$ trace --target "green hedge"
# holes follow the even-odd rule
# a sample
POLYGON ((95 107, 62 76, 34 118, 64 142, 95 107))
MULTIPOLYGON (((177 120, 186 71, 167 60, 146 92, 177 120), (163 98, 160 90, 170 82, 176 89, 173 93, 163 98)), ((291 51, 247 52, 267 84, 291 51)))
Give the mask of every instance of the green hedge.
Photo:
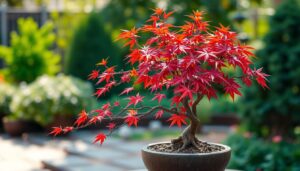
POLYGON ((300 41, 300 6, 297 0, 284 0, 276 10, 275 15, 270 18, 270 29, 264 40, 265 47, 257 52, 258 59, 258 66, 263 67, 266 73, 271 75, 268 84, 271 89, 263 90, 257 86, 248 89, 245 93, 245 98, 242 99, 240 105, 242 112, 243 121, 245 121, 249 130, 255 132, 261 136, 267 136, 279 134, 288 137, 293 136, 293 132, 295 125, 300 125, 300 117, 299 113, 300 109, 300 41))
POLYGON ((293 143, 283 142, 271 142, 246 134, 243 136, 239 134, 234 134, 236 135, 231 135, 225 143, 229 145, 232 150, 232 154, 230 162, 228 168, 233 169, 239 169, 245 171, 296 171, 300 170, 300 142, 298 141, 293 143))

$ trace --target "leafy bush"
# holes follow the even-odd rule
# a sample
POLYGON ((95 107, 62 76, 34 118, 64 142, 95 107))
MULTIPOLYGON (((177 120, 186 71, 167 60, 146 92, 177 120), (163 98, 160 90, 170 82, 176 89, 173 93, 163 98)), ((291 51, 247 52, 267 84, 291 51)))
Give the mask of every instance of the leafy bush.
POLYGON ((299 60, 300 52, 300 4, 295 0, 287 0, 282 2, 276 11, 275 15, 271 17, 270 23, 271 27, 269 32, 264 39, 265 47, 257 52, 257 56, 261 57, 258 64, 263 67, 267 73, 271 75, 269 78, 270 91, 261 91, 259 87, 254 87, 245 93, 245 97, 241 102, 241 107, 243 119, 247 124, 249 131, 255 132, 261 136, 280 135, 289 137, 293 136, 293 130, 295 126, 300 124, 300 117, 299 113, 300 109, 300 59, 299 60))
POLYGON ((13 32, 11 35, 11 46, 9 47, 0 46, 0 57, 4 59, 6 67, 3 71, 7 78, 14 82, 19 82, 23 81, 30 82, 34 81, 38 76, 45 74, 56 74, 59 70, 59 64, 60 57, 49 49, 53 45, 55 38, 55 34, 51 31, 53 31, 53 26, 51 23, 47 23, 40 28, 38 26, 33 19, 30 18, 26 19, 18 19, 18 32, 13 32))
POLYGON ((90 94, 94 92, 91 84, 82 81, 76 78, 60 75, 56 77, 47 76, 43 76, 39 78, 31 84, 27 86, 21 86, 20 91, 17 93, 15 95, 10 106, 13 115, 9 117, 21 118, 27 120, 32 120, 36 121, 42 125, 47 125, 53 120, 55 115, 73 115, 78 113, 84 108, 89 108, 94 104, 94 99, 90 94))
POLYGON ((228 139, 226 143, 232 148, 232 154, 230 162, 228 168, 235 169, 239 169, 247 171, 256 171, 260 170, 267 171, 295 171, 300 170, 300 150, 299 145, 300 147, 300 142, 291 143, 285 142, 269 142, 259 138, 245 134, 244 136, 237 134, 235 135, 231 135, 228 139))
POLYGON ((15 91, 15 87, 6 83, 0 83, 0 115, 3 114, 10 114, 9 106, 12 99, 13 94, 14 96, 15 91))
POLYGON ((100 62, 101 59, 109 57, 112 65, 118 65, 120 62, 118 51, 114 46, 111 39, 110 35, 105 31, 104 26, 101 20, 101 16, 99 14, 92 12, 79 26, 76 30, 74 34, 73 39, 70 46, 68 51, 65 66, 66 64, 66 73, 80 78, 86 80, 88 75, 90 74, 96 63, 100 62))

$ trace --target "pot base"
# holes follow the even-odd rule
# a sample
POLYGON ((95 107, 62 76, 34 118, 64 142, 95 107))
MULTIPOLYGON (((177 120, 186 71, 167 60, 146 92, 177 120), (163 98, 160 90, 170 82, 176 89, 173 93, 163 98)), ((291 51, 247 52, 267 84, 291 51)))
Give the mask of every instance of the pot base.
POLYGON ((165 144, 171 142, 163 142, 159 143, 151 144, 150 145, 142 149, 142 157, 145 165, 149 171, 185 171, 189 170, 194 171, 224 171, 229 161, 230 157, 231 151, 230 147, 220 144, 212 143, 208 143, 210 144, 222 147, 225 150, 215 152, 207 153, 170 153, 153 151, 148 149, 148 147, 158 144, 165 144))

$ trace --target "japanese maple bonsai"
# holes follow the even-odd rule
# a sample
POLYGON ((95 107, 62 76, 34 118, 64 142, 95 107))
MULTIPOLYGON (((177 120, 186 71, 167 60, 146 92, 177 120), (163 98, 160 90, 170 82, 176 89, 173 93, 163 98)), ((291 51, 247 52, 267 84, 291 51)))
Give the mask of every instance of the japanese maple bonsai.
MULTIPOLYGON (((142 151, 144 162, 149 170, 224 170, 230 157, 230 148, 224 145, 202 142, 196 136, 196 131, 200 124, 197 114, 197 105, 205 96, 209 99, 217 97, 217 92, 228 94, 234 99, 236 95, 241 95, 239 80, 249 87, 254 79, 263 87, 267 87, 266 76, 261 69, 253 69, 249 66, 252 65, 251 59, 254 55, 250 52, 252 48, 239 43, 236 33, 221 25, 213 31, 210 30, 208 22, 203 21, 203 13, 198 11, 188 16, 189 20, 182 26, 175 26, 167 22, 173 12, 167 13, 161 9, 155 9, 147 24, 139 28, 134 28, 129 31, 125 29, 118 37, 126 41, 125 46, 130 46, 130 52, 127 57, 128 62, 136 68, 126 71, 115 71, 115 66, 109 67, 105 59, 96 65, 103 68, 93 70, 88 79, 97 80, 97 84, 106 84, 96 90, 95 96, 100 97, 109 91, 114 87, 126 83, 141 84, 154 95, 153 99, 159 102, 167 96, 159 91, 169 89, 173 91, 173 96, 169 108, 160 105, 154 106, 146 106, 142 104, 143 98, 139 93, 128 97, 128 106, 120 107, 118 100, 113 104, 108 103, 97 109, 87 113, 84 109, 80 114, 73 127, 55 127, 51 133, 55 135, 72 131, 99 122, 105 118, 110 118, 111 122, 107 126, 110 130, 108 134, 101 133, 96 136, 94 142, 103 143, 108 135, 121 125, 125 124, 137 126, 140 119, 152 114, 159 118, 165 113, 171 113, 169 120, 171 126, 176 124, 180 126, 189 123, 180 136, 169 143, 165 143, 150 145, 142 151), (148 38, 145 42, 140 43, 140 36, 143 32, 148 38), (112 113, 112 108, 120 108, 119 113, 112 113), (232 67, 235 72, 231 73, 224 70, 232 67), (122 123, 116 123, 113 119, 123 119, 122 123), (235 70, 240 67, 240 71, 235 70)), ((120 95, 129 94, 135 88, 127 87, 120 95)))

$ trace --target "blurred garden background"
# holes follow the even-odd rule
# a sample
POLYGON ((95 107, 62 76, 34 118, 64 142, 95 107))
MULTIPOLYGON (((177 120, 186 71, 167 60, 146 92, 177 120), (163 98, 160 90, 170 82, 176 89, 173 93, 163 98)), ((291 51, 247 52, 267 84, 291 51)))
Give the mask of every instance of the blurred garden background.
MULTIPOLYGON (((94 82, 88 80, 88 76, 98 62, 109 57, 110 65, 116 65, 119 70, 128 69, 125 59, 128 51, 120 41, 115 41, 121 30, 143 25, 156 7, 176 12, 170 19, 173 24, 181 24, 193 10, 204 10, 206 19, 216 26, 220 23, 236 31, 241 42, 255 47, 257 68, 262 67, 270 75, 268 84, 270 89, 265 91, 256 85, 251 88, 244 87, 243 96, 232 101, 228 96, 222 96, 217 100, 203 100, 198 106, 202 123, 199 138, 207 141, 222 142, 232 147, 232 156, 228 168, 249 171, 300 171, 300 0, 83 0, 0 0, 0 116, 2 121, 0 125, 0 171, 33 170, 135 170, 144 168, 139 153, 140 148, 149 143, 168 139, 180 134, 181 128, 168 128, 167 115, 158 120, 153 117, 141 121, 138 128, 122 127, 109 138, 110 142, 101 147, 92 144, 93 138, 97 131, 107 129, 100 124, 63 137, 53 138, 48 135, 51 127, 61 125, 71 125, 79 112, 83 109, 90 110, 119 98, 119 93, 128 86, 125 85, 112 91, 103 98, 98 99, 92 96, 95 89, 94 82)), ((156 104, 140 86, 134 88, 144 96, 147 105, 156 104)), ((166 105, 171 102, 167 99, 161 102, 166 105)))

